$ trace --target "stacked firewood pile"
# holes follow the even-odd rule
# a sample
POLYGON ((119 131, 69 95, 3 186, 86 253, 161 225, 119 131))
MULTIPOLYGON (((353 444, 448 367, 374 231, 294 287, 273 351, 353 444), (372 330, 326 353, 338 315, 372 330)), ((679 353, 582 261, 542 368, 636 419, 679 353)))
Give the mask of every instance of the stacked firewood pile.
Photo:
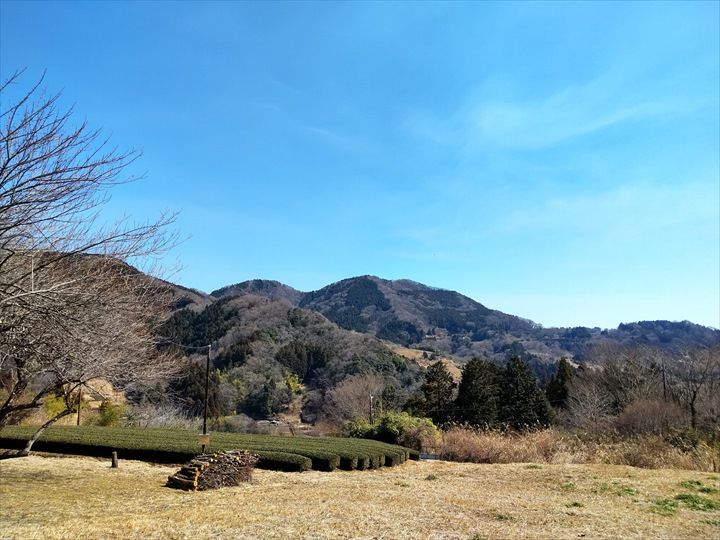
POLYGON ((199 455, 180 469, 177 473, 168 477, 167 486, 169 487, 191 491, 205 490, 229 486, 236 486, 243 482, 248 482, 251 478, 252 471, 258 460, 256 456, 244 451, 227 451, 218 453, 199 455))

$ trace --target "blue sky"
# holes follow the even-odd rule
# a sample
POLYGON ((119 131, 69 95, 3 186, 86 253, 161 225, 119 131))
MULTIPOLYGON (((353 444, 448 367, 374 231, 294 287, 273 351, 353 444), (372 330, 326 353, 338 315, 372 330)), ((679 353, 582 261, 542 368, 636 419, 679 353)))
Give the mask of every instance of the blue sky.
POLYGON ((313 290, 343 278, 363 274, 409 279, 461 292, 493 308, 530 318, 544 325, 616 326, 619 322, 652 319, 688 320, 720 328, 720 11, 718 2, 640 3, 277 3, 0 2, 0 76, 26 66, 26 83, 47 71, 45 82, 93 126, 102 127, 120 148, 142 148, 143 156, 128 173, 146 172, 145 180, 116 189, 103 217, 153 218, 162 210, 181 210, 176 229, 187 239, 167 258, 167 266, 182 265, 172 280, 206 291, 254 277, 276 279, 302 290, 313 290))

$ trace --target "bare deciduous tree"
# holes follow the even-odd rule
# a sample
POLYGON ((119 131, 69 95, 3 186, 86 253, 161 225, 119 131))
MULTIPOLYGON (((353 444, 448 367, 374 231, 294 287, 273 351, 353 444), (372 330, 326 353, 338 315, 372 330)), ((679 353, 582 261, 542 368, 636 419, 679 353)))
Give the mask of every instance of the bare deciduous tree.
POLYGON ((161 376, 176 368, 173 359, 157 355, 152 328, 162 314, 166 300, 163 282, 150 278, 129 264, 145 264, 150 271, 157 257, 173 244, 175 237, 166 230, 175 217, 166 215, 154 222, 136 225, 124 222, 110 227, 100 224, 98 217, 111 187, 131 179, 121 177, 125 168, 137 157, 138 153, 120 153, 109 147, 98 131, 90 131, 85 123, 72 127, 72 110, 59 110, 58 95, 46 96, 40 89, 40 82, 13 101, 7 98, 21 77, 18 72, 0 86, 0 344, 0 428, 41 405, 45 397, 52 394, 64 397, 66 408, 40 429, 75 410, 77 391, 100 377, 120 387, 134 379, 161 376))
POLYGON ((326 396, 325 413, 327 418, 337 422, 341 422, 363 418, 370 421, 370 395, 374 397, 374 407, 379 406, 381 394, 386 383, 382 377, 375 375, 353 375, 343 380, 329 391, 326 396))
POLYGON ((612 398, 597 382, 597 373, 587 369, 579 371, 569 385, 568 406, 563 414, 565 423, 572 428, 583 430, 596 434, 607 430, 610 425, 612 416, 612 398))
POLYGON ((595 418, 611 419, 623 431, 635 431, 666 432, 669 428, 678 426, 683 419, 689 419, 690 428, 711 431, 717 437, 720 424, 720 347, 699 347, 673 351, 646 347, 635 347, 612 345, 602 345, 591 350, 590 355, 594 367, 577 373, 570 390, 570 410, 566 420, 575 427, 599 425, 595 418), (681 414, 678 409, 680 405, 687 414, 681 414))
MULTIPOLYGON (((699 415, 698 407, 700 403, 707 402, 708 408, 712 408, 713 402, 718 401, 712 395, 720 382, 720 347, 700 348, 687 349, 681 352, 672 364, 670 371, 675 389, 681 402, 687 409, 690 415, 691 425, 693 429, 697 428, 699 415), (706 395, 710 390, 710 395, 706 395)), ((708 417, 708 423, 715 427, 718 423, 718 417, 708 417)))
POLYGON ((629 404, 638 400, 653 399, 661 399, 663 385, 662 368, 657 361, 663 353, 651 347, 630 346, 605 343, 593 347, 588 353, 592 363, 603 367, 594 374, 596 381, 612 400, 613 413, 617 414, 629 404))

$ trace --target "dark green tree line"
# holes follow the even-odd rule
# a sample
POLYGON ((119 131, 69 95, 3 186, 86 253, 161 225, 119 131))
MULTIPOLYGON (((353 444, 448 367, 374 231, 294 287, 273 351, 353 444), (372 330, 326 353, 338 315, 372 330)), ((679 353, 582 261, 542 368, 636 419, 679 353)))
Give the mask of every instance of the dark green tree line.
POLYGON ((456 419, 461 422, 480 427, 498 427, 503 426, 515 429, 527 429, 549 425, 552 415, 551 409, 543 392, 538 386, 529 363, 515 356, 503 367, 491 362, 473 358, 464 368, 455 403, 456 419))

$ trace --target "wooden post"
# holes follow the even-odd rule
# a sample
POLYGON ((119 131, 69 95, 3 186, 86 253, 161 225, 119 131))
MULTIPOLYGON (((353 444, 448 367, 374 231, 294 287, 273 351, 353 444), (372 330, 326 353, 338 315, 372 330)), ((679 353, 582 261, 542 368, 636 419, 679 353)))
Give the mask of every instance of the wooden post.
POLYGON ((113 451, 112 454, 112 461, 111 468, 118 468, 118 460, 117 451, 113 451))

